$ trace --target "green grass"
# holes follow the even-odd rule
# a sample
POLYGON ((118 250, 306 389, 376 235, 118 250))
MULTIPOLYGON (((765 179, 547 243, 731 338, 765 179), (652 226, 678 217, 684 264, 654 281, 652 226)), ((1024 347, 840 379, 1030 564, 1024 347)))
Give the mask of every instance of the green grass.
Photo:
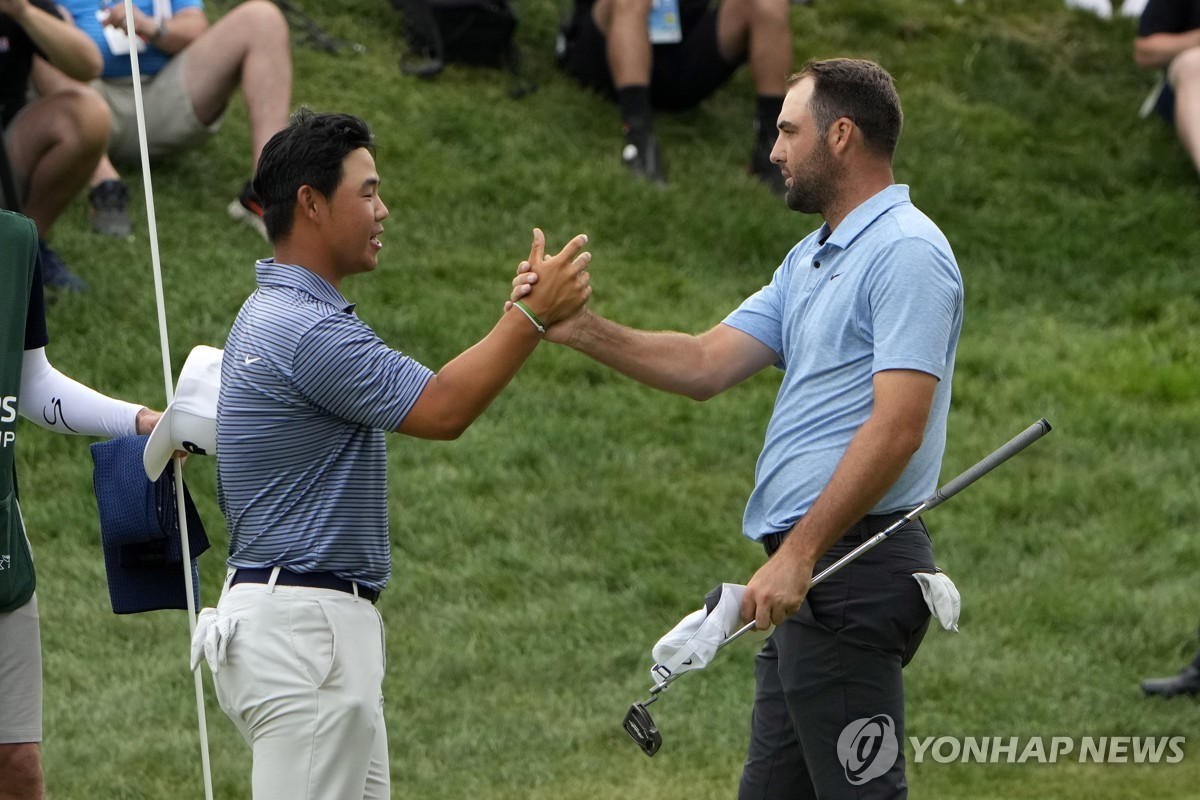
MULTIPOLYGON (((961 636, 932 632, 907 674, 910 736, 1193 736, 1200 711, 1194 703, 1142 700, 1137 680, 1178 669, 1195 648, 1198 492, 1192 456, 1200 434, 1198 177, 1166 126, 1134 115, 1151 79, 1131 65, 1132 24, 1066 11, 1057 0, 822 0, 792 10, 797 60, 846 54, 877 59, 896 75, 907 114, 896 174, 954 244, 968 292, 943 477, 950 478, 1043 414, 1056 425, 1052 436, 930 516, 940 562, 965 595, 961 636)), ((387 705, 396 798, 728 798, 734 794, 746 739, 753 647, 741 643, 654 706, 666 745, 652 761, 640 755, 619 727, 625 709, 648 690, 649 647, 716 582, 747 580, 762 556, 739 536, 740 516, 779 378, 766 373, 705 404, 653 393, 568 352, 545 346, 488 413, 457 443, 390 441, 395 578, 379 603, 388 628, 387 705)), ((580 230, 590 234, 597 309, 631 325, 703 331, 768 279, 785 251, 820 221, 791 213, 741 173, 749 148, 753 87, 745 71, 700 109, 658 123, 672 183, 666 192, 630 182, 619 163, 615 109, 556 73, 549 47, 560 8, 545 0, 526 2, 519 36, 540 91, 514 102, 500 73, 454 68, 430 83, 400 76, 401 26, 387 2, 307 0, 301 4, 334 35, 366 44, 367 54, 333 56, 297 48, 295 103, 361 114, 375 126, 388 220, 381 269, 344 287, 385 340, 436 368, 473 342, 493 324, 535 224, 556 244, 580 230)), ((185 618, 172 611, 122 618, 109 614, 85 442, 23 426, 18 461, 38 566, 46 668, 44 757, 52 800, 202 796, 185 618)), ((194 344, 222 345, 264 243, 223 216, 249 169, 246 115, 235 100, 220 136, 153 171, 174 369, 194 344)), ((52 361, 65 372, 112 393, 161 408, 163 393, 147 234, 119 243, 90 234, 82 201, 55 227, 53 243, 93 290, 51 305, 52 361)), ((1200 778, 1200 749, 1190 740, 1180 765, 922 764, 909 768, 915 798, 1193 798, 1200 778)), ((216 705, 206 676, 216 796, 249 797, 249 752, 216 705)), ((215 547, 202 563, 203 604, 217 600, 226 538, 215 500, 214 462, 194 457, 187 472, 215 547)))

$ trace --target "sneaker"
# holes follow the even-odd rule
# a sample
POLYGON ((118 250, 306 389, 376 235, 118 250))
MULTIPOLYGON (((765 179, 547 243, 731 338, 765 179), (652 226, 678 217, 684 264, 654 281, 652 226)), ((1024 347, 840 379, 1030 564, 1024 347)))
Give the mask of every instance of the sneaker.
POLYGON ((263 218, 264 212, 262 201, 252 188, 251 181, 246 181, 238 197, 230 203, 227 209, 230 217, 243 222, 260 234, 264 239, 268 238, 263 218))
POLYGON ((658 186, 666 186, 666 176, 657 139, 651 129, 632 129, 623 125, 623 132, 625 143, 622 150, 622 160, 626 167, 636 176, 644 179, 658 186))
POLYGON ((1112 4, 1111 0, 1066 0, 1066 6, 1069 8, 1076 8, 1091 12, 1103 19, 1110 19, 1112 15, 1112 4))
POLYGON ((130 202, 130 190, 119 180, 99 181, 88 193, 88 200, 91 205, 91 229, 97 233, 124 239, 133 234, 133 225, 125 208, 130 202))
POLYGON ((86 291, 88 287, 86 282, 71 272, 57 253, 51 249, 45 241, 39 239, 38 245, 40 266, 43 284, 47 287, 79 292, 86 291))
POLYGON ((91 221, 93 230, 98 233, 119 238, 126 238, 132 235, 132 224, 127 212, 129 192, 125 184, 119 180, 111 179, 99 183, 89 191, 88 198, 92 208, 91 221))
POLYGON ((1195 695, 1200 692, 1200 670, 1193 664, 1189 664, 1179 674, 1166 678, 1148 679, 1142 682, 1142 688, 1145 695, 1154 696, 1171 697, 1181 695, 1195 695))
POLYGON ((781 197, 785 196, 787 191, 786 182, 779 166, 770 160, 770 155, 774 145, 774 138, 758 137, 751 158, 747 171, 759 180, 773 193, 781 197))

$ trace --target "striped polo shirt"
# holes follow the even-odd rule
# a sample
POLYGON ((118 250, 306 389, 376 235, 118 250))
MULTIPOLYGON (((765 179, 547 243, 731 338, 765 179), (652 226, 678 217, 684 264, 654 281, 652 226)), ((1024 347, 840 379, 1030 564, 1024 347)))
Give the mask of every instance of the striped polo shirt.
POLYGON ((378 590, 386 586, 391 570, 387 498, 385 433, 397 429, 434 372, 385 344, 332 285, 306 268, 266 260, 256 263, 257 288, 240 310, 225 346, 217 414, 218 498, 230 532, 229 565, 239 568, 285 567, 296 572, 328 571, 378 590))

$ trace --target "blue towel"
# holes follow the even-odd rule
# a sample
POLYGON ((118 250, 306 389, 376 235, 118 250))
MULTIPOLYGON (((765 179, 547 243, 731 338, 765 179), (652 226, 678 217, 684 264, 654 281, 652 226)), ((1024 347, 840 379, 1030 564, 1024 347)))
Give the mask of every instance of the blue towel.
MULTIPOLYGON (((95 466, 93 481, 99 512, 101 535, 111 603, 114 613, 124 614, 163 609, 187 609, 183 557, 172 462, 156 482, 148 480, 141 459, 148 436, 130 436, 93 444, 90 449, 95 466)), ((197 558, 210 547, 206 532, 185 483, 183 489, 185 512, 188 528, 194 596, 199 607, 199 584, 197 558)))

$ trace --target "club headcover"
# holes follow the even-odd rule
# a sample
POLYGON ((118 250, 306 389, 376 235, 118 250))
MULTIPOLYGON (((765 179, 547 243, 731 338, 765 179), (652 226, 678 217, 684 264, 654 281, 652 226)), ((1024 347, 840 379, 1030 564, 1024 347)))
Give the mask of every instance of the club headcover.
POLYGON ((686 616, 653 647, 652 655, 656 662, 652 670, 652 678, 656 684, 664 684, 675 674, 704 667, 711 662, 722 642, 741 626, 740 607, 745 589, 744 585, 723 583, 707 594, 704 607, 686 616))

